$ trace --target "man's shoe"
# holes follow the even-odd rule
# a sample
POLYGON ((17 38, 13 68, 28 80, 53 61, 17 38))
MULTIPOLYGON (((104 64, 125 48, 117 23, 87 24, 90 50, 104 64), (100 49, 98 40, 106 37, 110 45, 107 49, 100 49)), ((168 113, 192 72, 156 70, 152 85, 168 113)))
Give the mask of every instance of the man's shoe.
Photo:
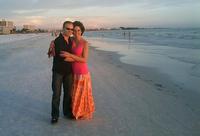
POLYGON ((58 118, 52 118, 51 120, 51 124, 54 124, 58 122, 58 118))

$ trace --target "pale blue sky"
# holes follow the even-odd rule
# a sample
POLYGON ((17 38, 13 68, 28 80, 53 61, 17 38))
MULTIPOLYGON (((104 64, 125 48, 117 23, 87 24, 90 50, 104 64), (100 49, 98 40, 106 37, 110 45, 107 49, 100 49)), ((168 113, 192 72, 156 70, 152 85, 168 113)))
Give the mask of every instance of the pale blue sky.
POLYGON ((0 19, 4 19, 13 21, 16 26, 21 26, 24 24, 29 24, 44 28, 60 28, 64 20, 80 20, 85 24, 87 28, 98 28, 105 27, 107 28, 124 26, 126 27, 130 26, 131 27, 200 27, 200 0, 77 0, 79 1, 71 0, 0 0, 0 19))

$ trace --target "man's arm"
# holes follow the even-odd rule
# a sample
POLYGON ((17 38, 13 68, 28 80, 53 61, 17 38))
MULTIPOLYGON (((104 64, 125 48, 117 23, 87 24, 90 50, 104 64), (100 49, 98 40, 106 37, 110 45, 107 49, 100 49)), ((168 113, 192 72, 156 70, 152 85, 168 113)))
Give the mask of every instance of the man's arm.
POLYGON ((52 40, 49 47, 48 52, 47 54, 49 58, 53 56, 54 58, 55 54, 55 45, 54 40, 52 40))

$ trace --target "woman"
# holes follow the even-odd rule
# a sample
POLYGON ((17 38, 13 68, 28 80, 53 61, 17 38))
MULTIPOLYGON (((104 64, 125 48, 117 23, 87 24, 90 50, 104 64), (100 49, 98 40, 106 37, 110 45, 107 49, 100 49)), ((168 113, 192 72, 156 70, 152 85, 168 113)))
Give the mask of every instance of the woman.
POLYGON ((83 32, 84 34, 85 29, 82 23, 78 21, 73 22, 74 28, 74 37, 72 41, 72 54, 68 52, 62 51, 61 52, 60 56, 66 58, 63 60, 72 62, 73 75, 73 79, 72 92, 71 91, 72 97, 72 112, 75 119, 91 119, 94 111, 95 109, 94 102, 92 94, 92 90, 90 73, 89 73, 87 64, 88 56, 88 43, 82 36, 83 32))

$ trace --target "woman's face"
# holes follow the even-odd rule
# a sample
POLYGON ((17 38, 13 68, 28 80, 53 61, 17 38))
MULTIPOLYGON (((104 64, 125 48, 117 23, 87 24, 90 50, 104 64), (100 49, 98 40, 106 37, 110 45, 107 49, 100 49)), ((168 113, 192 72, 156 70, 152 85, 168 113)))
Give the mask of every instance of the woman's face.
POLYGON ((74 29, 73 33, 75 37, 81 37, 81 32, 82 34, 81 28, 79 26, 75 26, 74 29))

